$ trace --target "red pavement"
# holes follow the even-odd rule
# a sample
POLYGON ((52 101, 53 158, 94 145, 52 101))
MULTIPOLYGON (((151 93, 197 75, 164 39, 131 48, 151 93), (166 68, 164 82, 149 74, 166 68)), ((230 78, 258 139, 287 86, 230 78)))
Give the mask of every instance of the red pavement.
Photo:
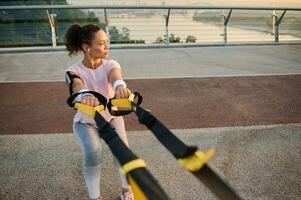
MULTIPOLYGON (((168 79, 128 80, 127 83, 132 90, 138 91, 143 95, 144 99, 142 106, 151 110, 153 114, 170 128, 175 129, 213 127, 221 127, 278 124, 297 123, 301 123, 301 75, 285 75, 281 76, 232 77, 212 78, 186 78, 168 79)), ((72 119, 75 112, 66 105, 65 101, 68 96, 66 86, 64 82, 45 82, 41 83, 1 83, 0 86, 0 134, 8 134, 71 133, 72 119)), ((134 114, 125 117, 127 130, 146 130, 143 126, 138 123, 134 114)))

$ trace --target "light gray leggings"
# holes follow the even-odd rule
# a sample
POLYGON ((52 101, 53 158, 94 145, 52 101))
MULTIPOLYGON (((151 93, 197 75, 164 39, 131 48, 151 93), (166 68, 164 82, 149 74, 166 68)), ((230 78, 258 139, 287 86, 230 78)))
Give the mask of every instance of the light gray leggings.
MULTIPOLYGON (((81 146, 81 148, 84 153, 83 169, 84 175, 90 198, 94 199, 100 196, 100 172, 102 156, 102 143, 97 130, 94 126, 89 125, 78 122, 73 124, 73 130, 75 135, 78 142, 81 146)), ((128 141, 126 135, 124 121, 122 117, 117 117, 111 121, 111 124, 115 129, 119 136, 128 147, 128 141)), ((120 179, 122 188, 128 188, 129 185, 125 176, 120 172, 120 179)), ((114 157, 116 167, 119 169, 120 165, 116 158, 114 157)))

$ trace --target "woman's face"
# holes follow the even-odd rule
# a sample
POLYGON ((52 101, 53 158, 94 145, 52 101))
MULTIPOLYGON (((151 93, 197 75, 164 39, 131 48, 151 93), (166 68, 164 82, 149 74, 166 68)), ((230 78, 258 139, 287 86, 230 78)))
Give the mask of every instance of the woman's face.
POLYGON ((91 49, 87 51, 91 56, 92 57, 96 59, 100 58, 104 58, 104 59, 108 57, 109 55, 109 48, 106 33, 102 30, 98 30, 94 35, 94 39, 93 39, 89 48, 91 49))

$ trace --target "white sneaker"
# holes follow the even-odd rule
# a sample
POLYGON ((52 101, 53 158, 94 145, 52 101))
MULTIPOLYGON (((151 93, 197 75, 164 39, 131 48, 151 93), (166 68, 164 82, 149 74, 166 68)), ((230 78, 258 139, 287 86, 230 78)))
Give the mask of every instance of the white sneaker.
POLYGON ((125 193, 121 193, 120 198, 120 200, 134 200, 134 195, 132 191, 131 190, 125 193))

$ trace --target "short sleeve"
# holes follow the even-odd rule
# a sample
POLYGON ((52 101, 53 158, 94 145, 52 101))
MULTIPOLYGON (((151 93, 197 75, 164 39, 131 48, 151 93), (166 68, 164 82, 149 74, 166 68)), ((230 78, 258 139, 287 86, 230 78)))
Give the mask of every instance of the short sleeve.
POLYGON ((65 71, 65 73, 69 71, 75 73, 73 74, 79 75, 79 72, 76 66, 77 65, 72 65, 68 67, 65 71))
POLYGON ((107 64, 106 69, 107 73, 109 73, 112 69, 117 68, 121 69, 120 65, 117 61, 113 60, 109 60, 107 64))

